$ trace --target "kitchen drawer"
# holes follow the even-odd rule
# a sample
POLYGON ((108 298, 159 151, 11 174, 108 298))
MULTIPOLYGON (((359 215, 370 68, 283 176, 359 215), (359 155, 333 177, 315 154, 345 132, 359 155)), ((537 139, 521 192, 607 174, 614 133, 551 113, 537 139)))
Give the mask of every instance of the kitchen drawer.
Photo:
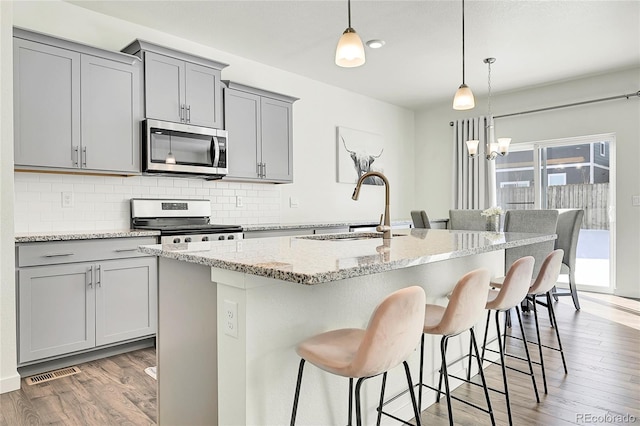
POLYGON ((156 244, 156 237, 136 237, 134 238, 118 238, 87 240, 63 241, 35 243, 25 243, 17 245, 16 261, 18 267, 22 267, 92 261, 149 256, 137 251, 137 246, 156 244))

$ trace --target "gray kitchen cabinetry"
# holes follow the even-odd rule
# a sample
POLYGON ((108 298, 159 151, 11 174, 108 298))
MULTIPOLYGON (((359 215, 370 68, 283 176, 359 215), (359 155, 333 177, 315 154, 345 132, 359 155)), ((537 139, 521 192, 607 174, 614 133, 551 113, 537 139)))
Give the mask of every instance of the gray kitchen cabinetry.
POLYGON ((296 98, 247 86, 225 80, 224 98, 225 112, 225 129, 229 132, 230 152, 228 163, 229 172, 226 178, 241 180, 261 181, 281 183, 293 182, 293 131, 292 108, 296 98))
POLYGON ((221 70, 228 65, 219 62, 173 50, 141 40, 136 40, 122 50, 124 52, 136 55, 144 60, 145 92, 145 117, 153 119, 190 124, 213 128, 222 128, 222 101, 221 70))
POLYGON ((143 255, 135 251, 138 244, 155 244, 155 238, 123 238, 116 239, 42 243, 25 243, 17 246, 18 281, 18 364, 24 365, 70 354, 74 354, 137 339, 154 336, 157 325, 157 258, 143 255))
POLYGON ((140 61, 133 56, 99 49, 15 28, 14 33, 14 157, 16 170, 43 170, 56 169, 119 174, 140 174, 140 122, 141 116, 140 61))

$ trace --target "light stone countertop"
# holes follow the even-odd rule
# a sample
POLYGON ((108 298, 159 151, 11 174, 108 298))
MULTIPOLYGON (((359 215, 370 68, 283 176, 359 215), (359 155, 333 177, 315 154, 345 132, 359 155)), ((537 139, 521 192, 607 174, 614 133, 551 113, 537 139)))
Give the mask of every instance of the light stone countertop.
MULTIPOLYGON (((276 223, 252 224, 242 225, 244 232, 259 231, 286 230, 302 229, 313 228, 317 229, 339 227, 377 226, 380 223, 373 221, 341 221, 337 222, 310 222, 288 223, 276 223)), ((412 224, 411 218, 391 221, 392 226, 399 226, 412 224)))
POLYGON ((177 260, 307 285, 323 283, 398 269, 449 259, 552 240, 556 238, 556 234, 503 233, 441 230, 437 229, 411 229, 394 232, 395 237, 385 244, 378 233, 357 233, 287 237, 260 238, 256 239, 142 246, 138 249, 144 253, 177 260), (326 240, 341 235, 343 240, 326 240), (373 235, 377 238, 365 238, 373 235))
POLYGON ((157 236, 161 235, 159 231, 137 230, 125 229, 127 230, 109 230, 101 231, 97 230, 87 231, 71 231, 49 232, 17 233, 15 236, 15 243, 41 242, 58 241, 81 240, 96 239, 119 238, 140 237, 157 236))

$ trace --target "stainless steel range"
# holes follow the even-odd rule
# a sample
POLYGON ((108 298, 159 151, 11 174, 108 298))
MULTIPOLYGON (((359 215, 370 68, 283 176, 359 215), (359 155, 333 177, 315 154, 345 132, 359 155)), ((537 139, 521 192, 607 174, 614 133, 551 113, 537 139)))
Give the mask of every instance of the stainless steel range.
POLYGON ((131 199, 131 224, 134 229, 156 230, 161 232, 161 244, 222 240, 234 240, 242 239, 243 227, 236 225, 219 225, 210 223, 211 209, 210 200, 175 199, 131 199))

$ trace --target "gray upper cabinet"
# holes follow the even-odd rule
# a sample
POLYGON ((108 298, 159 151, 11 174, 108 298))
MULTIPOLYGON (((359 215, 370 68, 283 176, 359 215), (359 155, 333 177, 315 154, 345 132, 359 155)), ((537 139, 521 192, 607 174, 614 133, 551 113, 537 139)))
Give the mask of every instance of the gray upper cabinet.
POLYGON ((136 111, 140 106, 139 77, 139 68, 124 64, 88 55, 83 55, 81 65, 81 110, 82 124, 81 128, 82 168, 106 171, 122 171, 135 173, 140 171, 140 152, 138 140, 139 124, 139 115, 136 111))
POLYGON ((292 108, 296 98, 227 81, 224 91, 225 113, 225 127, 229 134, 230 147, 228 179, 287 183, 293 181, 293 135, 292 108))
POLYGON ((14 155, 15 164, 37 166, 70 168, 74 167, 74 148, 80 145, 80 54, 75 52, 22 39, 14 38, 14 134, 15 138, 14 155))
POLYGON ((228 65, 219 62, 167 48, 140 40, 136 40, 121 51, 136 55, 144 60, 145 92, 145 117, 155 119, 190 124, 213 128, 223 128, 221 70, 228 65))
POLYGON ((119 174, 140 174, 140 132, 141 108, 140 61, 135 57, 117 52, 111 52, 41 34, 14 28, 14 153, 15 167, 19 170, 42 170, 57 169, 119 174))

